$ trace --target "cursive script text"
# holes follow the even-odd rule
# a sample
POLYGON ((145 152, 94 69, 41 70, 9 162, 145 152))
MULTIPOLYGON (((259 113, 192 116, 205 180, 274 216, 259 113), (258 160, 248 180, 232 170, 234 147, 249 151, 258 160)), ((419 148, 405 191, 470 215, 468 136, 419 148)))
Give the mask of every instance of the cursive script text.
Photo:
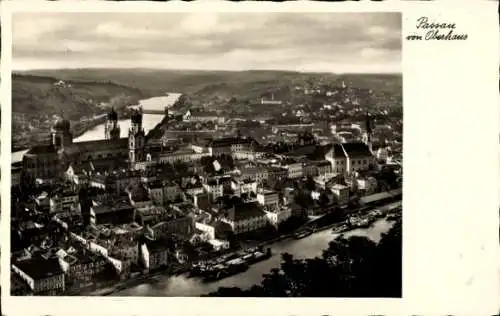
POLYGON ((419 17, 421 18, 417 19, 417 23, 416 25, 417 29, 455 29, 456 27, 455 23, 448 23, 430 22, 428 18, 429 17, 419 17))

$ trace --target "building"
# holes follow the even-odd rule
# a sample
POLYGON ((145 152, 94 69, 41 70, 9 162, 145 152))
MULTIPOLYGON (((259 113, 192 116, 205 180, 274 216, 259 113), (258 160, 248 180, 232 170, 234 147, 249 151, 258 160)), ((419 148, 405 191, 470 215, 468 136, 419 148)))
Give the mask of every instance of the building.
POLYGON ((27 283, 31 291, 36 295, 57 295, 63 293, 65 290, 65 277, 58 258, 53 258, 45 259, 41 257, 34 257, 32 258, 20 261, 14 261, 12 264, 12 270, 22 279, 27 283))
POLYGON ((106 182, 110 190, 116 193, 120 193, 125 192, 126 188, 133 189, 137 189, 141 184, 141 173, 137 170, 133 170, 119 169, 121 170, 112 171, 110 174, 106 175, 106 182))
POLYGON ((141 151, 144 143, 144 132, 142 128, 142 112, 138 112, 132 115, 132 126, 129 132, 129 138, 118 138, 119 132, 118 119, 116 113, 113 109, 108 116, 105 131, 105 139, 95 141, 77 142, 73 142, 73 136, 70 130, 70 122, 63 119, 58 120, 54 125, 51 131, 51 140, 49 144, 31 147, 23 157, 23 170, 27 179, 34 180, 38 178, 43 179, 49 179, 61 177, 71 163, 76 167, 91 161, 97 163, 113 166, 118 161, 133 158, 133 160, 140 158, 139 152, 141 151))
POLYGON ((247 153, 253 150, 254 139, 243 137, 227 137, 225 138, 221 138, 212 140, 208 144, 208 152, 213 156, 224 155, 222 154, 229 155, 233 155, 233 153, 240 153, 238 152, 247 153))
POLYGON ((11 187, 16 187, 20 185, 21 183, 22 167, 22 163, 20 162, 15 162, 17 163, 13 163, 11 167, 11 187))
POLYGON ((265 227, 268 223, 266 214, 262 208, 259 204, 255 202, 246 203, 235 205, 231 208, 227 210, 225 210, 224 215, 220 220, 228 224, 229 224, 232 230, 235 234, 239 234, 256 230, 265 227))
POLYGON ((225 119, 223 116, 219 116, 217 113, 213 112, 204 112, 192 110, 188 110, 183 116, 183 121, 186 122, 212 122, 222 124, 224 123, 225 119))
POLYGON ((357 143, 341 143, 333 144, 331 149, 325 154, 325 159, 331 163, 332 172, 340 174, 350 174, 355 171, 361 171, 371 169, 374 165, 374 158, 368 146, 363 143, 359 142, 357 143))
POLYGON ((223 188, 223 184, 219 181, 219 178, 213 178, 215 179, 210 179, 202 186, 205 188, 206 192, 210 194, 211 195, 213 200, 223 196, 223 192, 224 192, 223 188))
POLYGON ((119 237, 114 240, 107 240, 103 241, 107 244, 106 250, 107 248, 111 258, 115 258, 125 263, 126 266, 130 266, 132 264, 137 264, 139 261, 139 246, 138 241, 131 238, 124 237, 122 238, 119 237))
POLYGON ((288 175, 287 173, 288 178, 293 179, 300 178, 304 176, 303 169, 303 163, 301 162, 292 162, 282 165, 283 169, 284 168, 288 171, 288 175))
POLYGON ((212 221, 208 220, 206 221, 197 221, 195 224, 195 228, 205 233, 209 236, 209 240, 217 238, 215 236, 215 223, 212 221))
POLYGON ((257 194, 257 200, 259 204, 263 206, 267 209, 274 209, 278 207, 279 203, 279 196, 277 192, 273 190, 269 190, 261 189, 257 194))
POLYGON ((133 221, 135 217, 135 208, 129 203, 125 201, 121 200, 113 203, 98 203, 90 207, 90 222, 95 225, 104 224, 118 224, 129 223, 133 221))
POLYGON ((376 158, 380 161, 387 162, 389 157, 389 152, 387 148, 378 148, 376 152, 376 158))
POLYGON ((269 176, 267 168, 263 167, 250 167, 246 168, 242 168, 241 173, 241 178, 244 179, 249 179, 252 181, 259 182, 259 183, 265 180, 268 180, 269 176))
MULTIPOLYGON (((317 163, 313 161, 308 161, 304 163, 303 168, 303 176, 306 177, 314 177, 318 175, 318 172, 317 163)), ((328 164, 330 165, 329 161, 328 164)))
POLYGON ((151 226, 161 222, 169 219, 169 212, 164 207, 158 206, 151 206, 145 207, 140 209, 136 211, 136 215, 135 219, 137 223, 143 226, 149 225, 151 226))
POLYGON ((204 157, 211 156, 207 149, 202 152, 198 152, 189 147, 183 147, 185 148, 180 148, 174 151, 160 155, 157 160, 161 163, 171 163, 173 164, 177 162, 191 163, 200 160, 204 157))
POLYGON ((144 265, 146 269, 150 270, 154 270, 159 268, 166 267, 168 264, 169 253, 167 245, 163 242, 159 240, 148 240, 146 243, 141 245, 141 257, 144 265))
POLYGON ((146 184, 146 188, 148 191, 150 199, 152 200, 154 205, 162 205, 164 204, 164 200, 163 189, 164 185, 163 181, 159 180, 155 180, 146 184))
POLYGON ((338 205, 343 206, 348 204, 349 202, 349 189, 347 186, 338 184, 334 184, 330 189, 334 196, 338 205))
POLYGON ((258 182, 254 180, 249 178, 246 178, 241 180, 237 179, 232 179, 231 182, 231 188, 236 196, 239 196, 247 194, 247 195, 253 192, 255 194, 257 191, 258 182))
POLYGON ((137 209, 139 209, 145 207, 151 206, 153 205, 153 201, 150 197, 148 193, 147 189, 142 186, 141 186, 136 189, 128 190, 127 189, 129 200, 131 205, 137 209))
POLYGON ((377 180, 373 177, 362 177, 364 178, 360 178, 356 179, 357 188, 365 194, 374 194, 377 189, 378 185, 377 180))
POLYGON ((105 126, 105 139, 114 140, 116 140, 120 138, 120 127, 118 123, 118 115, 114 109, 113 107, 111 111, 111 112, 108 113, 107 120, 105 126))
POLYGON ((66 278, 68 283, 73 285, 78 284, 82 286, 89 284, 94 278, 96 276, 104 272, 109 266, 107 261, 102 255, 95 254, 88 250, 78 247, 72 246, 65 250, 66 251, 61 250, 60 258, 67 264, 66 278))
POLYGON ((182 191, 178 184, 172 181, 165 181, 158 180, 147 183, 146 188, 149 194, 149 197, 155 205, 165 205, 169 203, 177 200, 182 192, 182 191))
POLYGON ((50 209, 50 213, 57 213, 69 211, 79 206, 79 198, 77 193, 70 189, 64 189, 52 196, 49 200, 50 209))
POLYGON ((278 166, 272 166, 267 169, 268 171, 268 179, 273 181, 277 181, 279 180, 288 178, 288 169, 278 166))
POLYGON ((275 208, 273 210, 267 211, 266 212, 267 217, 270 224, 276 227, 277 227, 292 216, 292 211, 290 207, 285 207, 275 208))
POLYGON ((260 103, 262 105, 274 105, 274 106, 278 105, 282 105, 284 103, 280 100, 275 100, 274 95, 273 93, 271 96, 271 99, 268 100, 264 98, 261 98, 260 103))
POLYGON ((325 160, 324 160, 316 163, 317 176, 318 175, 323 175, 332 173, 332 166, 330 162, 325 160))
POLYGON ((194 231, 194 222, 192 217, 180 213, 174 210, 169 210, 167 217, 161 222, 155 225, 151 226, 151 228, 156 238, 159 238, 174 234, 181 236, 187 236, 191 235, 194 231))

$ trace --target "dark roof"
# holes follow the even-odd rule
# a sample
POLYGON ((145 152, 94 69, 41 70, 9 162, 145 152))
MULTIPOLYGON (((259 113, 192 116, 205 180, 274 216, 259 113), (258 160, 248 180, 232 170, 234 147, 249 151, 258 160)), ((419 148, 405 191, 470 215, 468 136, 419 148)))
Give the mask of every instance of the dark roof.
POLYGON ((80 247, 75 247, 79 250, 75 253, 69 254, 72 256, 76 258, 78 260, 74 263, 86 264, 102 260, 104 260, 103 258, 87 250, 80 247))
POLYGON ((134 210, 133 206, 127 203, 122 202, 118 202, 113 205, 106 205, 108 204, 103 205, 93 206, 92 209, 95 215, 124 211, 130 211, 134 210))
POLYGON ((335 158, 345 158, 345 154, 341 144, 333 144, 332 147, 331 152, 332 150, 332 156, 335 158))
POLYGON ((245 203, 236 205, 232 208, 228 210, 227 217, 229 220, 236 221, 240 221, 252 218, 264 216, 266 214, 261 207, 257 202, 253 202, 249 203, 245 203))
POLYGON ((314 145, 306 145, 308 146, 303 146, 298 148, 291 151, 286 154, 288 156, 304 156, 313 154, 316 150, 316 146, 314 145))
POLYGON ((121 138, 117 140, 101 140, 81 142, 76 142, 71 145, 71 147, 74 147, 77 151, 81 153, 86 152, 92 152, 102 150, 117 150, 119 149, 128 150, 128 138, 121 138))
POLYGON ((46 259, 38 257, 33 258, 21 261, 14 262, 12 263, 22 271, 34 279, 39 280, 58 275, 63 274, 61 267, 57 258, 52 258, 46 259))
POLYGON ((359 142, 357 143, 343 143, 342 145, 345 151, 350 158, 372 156, 372 154, 369 149, 369 148, 366 144, 359 142))
POLYGON ((168 249, 168 245, 163 242, 159 240, 155 240, 153 241, 149 241, 147 244, 148 251, 151 253, 160 252, 168 249))
MULTIPOLYGON (((81 142, 76 142, 64 148, 64 153, 68 155, 78 154, 87 152, 91 152, 103 150, 119 150, 123 149, 124 151, 128 150, 128 138, 121 138, 118 140, 101 140, 81 142)), ((52 154, 56 154, 57 152, 56 148, 51 144, 47 145, 35 146, 31 148, 25 154, 31 155, 52 154)))
POLYGON ((53 154, 57 153, 57 151, 55 147, 51 144, 49 145, 43 145, 31 147, 26 153, 28 155, 32 155, 49 154, 53 154))
POLYGON ((320 167, 323 166, 329 166, 332 164, 328 161, 324 160, 322 161, 320 161, 316 163, 316 166, 320 167))
POLYGON ((230 146, 236 144, 250 144, 253 140, 249 138, 235 137, 225 137, 227 138, 223 138, 215 139, 210 142, 210 146, 215 147, 219 147, 230 146))
POLYGON ((131 193, 131 199, 136 202, 141 202, 150 201, 149 195, 147 191, 144 187, 140 186, 137 188, 132 192, 131 193))
POLYGON ((151 182, 150 182, 147 184, 148 188, 153 189, 163 188, 165 185, 163 181, 161 180, 156 180, 151 182))

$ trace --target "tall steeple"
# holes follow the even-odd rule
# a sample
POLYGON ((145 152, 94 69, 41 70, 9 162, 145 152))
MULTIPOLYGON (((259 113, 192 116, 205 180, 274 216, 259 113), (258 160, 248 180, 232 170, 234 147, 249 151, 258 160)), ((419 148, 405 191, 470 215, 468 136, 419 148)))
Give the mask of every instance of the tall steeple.
POLYGON ((62 149, 66 146, 71 145, 73 141, 73 137, 70 128, 70 122, 63 118, 62 114, 61 117, 56 121, 51 130, 52 145, 57 149, 62 149))
POLYGON ((109 112, 107 116, 107 120, 105 126, 105 139, 112 140, 116 140, 120 138, 120 128, 118 122, 118 115, 116 111, 115 111, 113 107, 110 112, 109 112))
POLYGON ((131 126, 129 130, 129 162, 132 167, 137 162, 143 161, 144 157, 145 136, 145 132, 142 126, 143 113, 142 112, 142 107, 137 110, 135 110, 131 117, 131 126))
POLYGON ((372 152, 372 136, 373 130, 372 123, 368 109, 366 112, 365 119, 365 132, 363 136, 364 140, 363 140, 366 145, 368 146, 370 151, 372 152))

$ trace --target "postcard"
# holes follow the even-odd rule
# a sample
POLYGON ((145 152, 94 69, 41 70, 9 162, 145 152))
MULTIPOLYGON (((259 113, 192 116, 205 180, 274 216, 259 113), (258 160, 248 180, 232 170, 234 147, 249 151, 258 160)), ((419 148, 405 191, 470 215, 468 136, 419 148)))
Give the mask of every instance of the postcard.
POLYGON ((500 125, 498 15, 493 1, 453 4, 445 2, 354 2, 328 3, 299 1, 283 3, 182 2, 156 3, 140 2, 2 3, 2 237, 2 312, 6 315, 205 315, 209 314, 268 315, 492 315, 500 311, 499 194, 500 190, 499 129, 500 125))

